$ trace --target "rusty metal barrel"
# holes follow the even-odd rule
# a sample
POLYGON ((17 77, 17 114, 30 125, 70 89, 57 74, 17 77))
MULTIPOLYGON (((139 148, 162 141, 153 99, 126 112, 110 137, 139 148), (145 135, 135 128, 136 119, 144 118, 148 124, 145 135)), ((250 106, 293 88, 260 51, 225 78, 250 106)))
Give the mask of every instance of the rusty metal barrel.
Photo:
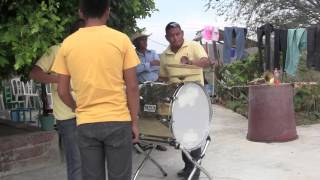
POLYGON ((284 83, 276 86, 274 85, 254 85, 249 87, 249 95, 248 128, 247 139, 252 141, 265 142, 283 142, 293 140, 297 138, 297 133, 296 129, 295 116, 293 101, 293 97, 294 93, 292 84, 284 83))

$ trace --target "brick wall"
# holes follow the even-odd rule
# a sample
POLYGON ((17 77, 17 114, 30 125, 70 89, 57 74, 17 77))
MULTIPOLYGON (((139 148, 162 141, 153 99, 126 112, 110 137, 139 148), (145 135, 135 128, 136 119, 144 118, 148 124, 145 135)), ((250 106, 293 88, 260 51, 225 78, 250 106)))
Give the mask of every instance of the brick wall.
POLYGON ((8 175, 15 174, 44 167, 48 166, 53 165, 60 162, 60 157, 58 143, 58 134, 54 131, 42 131, 40 132, 33 132, 10 136, 0 137, 0 178, 8 175))

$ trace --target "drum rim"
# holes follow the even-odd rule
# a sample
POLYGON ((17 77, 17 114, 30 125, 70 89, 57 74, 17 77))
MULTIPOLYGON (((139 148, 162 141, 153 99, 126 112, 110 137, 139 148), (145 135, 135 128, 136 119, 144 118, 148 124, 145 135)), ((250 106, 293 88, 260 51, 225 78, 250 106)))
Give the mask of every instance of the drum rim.
MULTIPOLYGON (((200 84, 196 82, 184 82, 186 83, 181 83, 181 85, 179 85, 173 94, 173 96, 170 102, 170 108, 169 106, 170 111, 171 121, 169 124, 170 130, 174 138, 176 139, 175 132, 174 134, 172 123, 173 125, 173 119, 172 119, 174 103, 176 99, 177 94, 180 92, 182 87, 187 84, 195 84, 202 89, 202 90, 207 98, 208 103, 209 107, 209 124, 208 132, 207 136, 209 136, 210 130, 210 124, 212 120, 213 112, 212 105, 209 96, 204 87, 200 84)), ((185 149, 190 150, 194 150, 200 147, 205 142, 200 142, 196 147, 192 148, 188 148, 184 147, 185 149)), ((179 141, 178 143, 181 145, 179 141)))

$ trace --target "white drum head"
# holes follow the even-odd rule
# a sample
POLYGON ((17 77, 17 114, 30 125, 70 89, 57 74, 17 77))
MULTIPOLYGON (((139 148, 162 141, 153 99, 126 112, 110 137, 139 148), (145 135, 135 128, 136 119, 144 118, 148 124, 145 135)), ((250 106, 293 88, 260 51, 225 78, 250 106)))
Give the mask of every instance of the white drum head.
POLYGON ((188 150, 193 150, 200 147, 205 141, 209 133, 210 123, 212 115, 212 110, 211 103, 206 93, 203 88, 199 85, 195 83, 186 83, 178 89, 175 95, 172 105, 171 110, 172 119, 171 126, 171 130, 178 143, 188 150))

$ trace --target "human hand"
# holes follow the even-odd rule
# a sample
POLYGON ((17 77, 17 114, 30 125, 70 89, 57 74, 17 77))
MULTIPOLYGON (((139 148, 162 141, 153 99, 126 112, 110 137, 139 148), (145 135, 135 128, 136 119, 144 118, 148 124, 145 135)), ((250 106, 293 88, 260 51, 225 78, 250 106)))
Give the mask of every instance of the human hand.
POLYGON ((154 60, 150 62, 150 65, 153 66, 160 66, 160 61, 158 60, 154 60))
POLYGON ((132 135, 133 141, 132 139, 133 143, 138 143, 139 141, 139 132, 137 123, 132 123, 132 135))
POLYGON ((182 56, 180 60, 180 63, 183 64, 187 64, 191 65, 192 63, 191 59, 190 61, 189 58, 186 56, 182 56))

